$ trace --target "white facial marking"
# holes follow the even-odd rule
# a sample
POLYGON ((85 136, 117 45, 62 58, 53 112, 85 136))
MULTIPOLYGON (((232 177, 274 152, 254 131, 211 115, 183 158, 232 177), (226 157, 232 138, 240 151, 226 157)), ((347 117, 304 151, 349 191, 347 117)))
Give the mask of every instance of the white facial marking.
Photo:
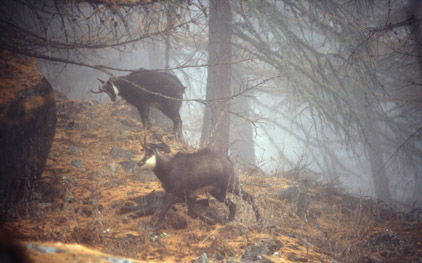
POLYGON ((154 170, 156 166, 156 157, 157 156, 153 155, 148 159, 147 159, 145 163, 142 167, 142 168, 146 168, 152 170, 154 170))
POLYGON ((113 84, 115 83, 111 83, 112 85, 112 87, 116 96, 120 95, 119 94, 119 89, 113 84))

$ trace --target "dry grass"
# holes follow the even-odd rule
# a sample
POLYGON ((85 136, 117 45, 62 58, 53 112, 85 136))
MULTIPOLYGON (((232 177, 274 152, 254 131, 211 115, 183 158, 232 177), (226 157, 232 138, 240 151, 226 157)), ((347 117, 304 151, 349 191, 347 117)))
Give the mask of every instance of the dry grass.
MULTIPOLYGON (((131 197, 147 194, 154 190, 161 190, 160 183, 153 175, 136 169, 125 171, 120 163, 125 160, 111 158, 110 150, 117 146, 134 154, 133 161, 138 160, 142 152, 139 141, 148 133, 141 129, 141 124, 128 117, 128 105, 110 104, 94 106, 85 102, 61 101, 58 108, 67 110, 61 113, 56 134, 46 167, 32 202, 20 209, 18 220, 10 224, 18 232, 20 239, 28 241, 60 241, 66 243, 80 243, 107 253, 144 260, 159 261, 188 262, 205 252, 209 258, 240 259, 247 247, 264 239, 278 239, 283 245, 278 254, 267 257, 275 262, 295 262, 299 261, 314 262, 363 262, 368 257, 386 259, 379 255, 379 251, 373 251, 366 246, 362 246, 363 241, 387 228, 396 232, 403 239, 422 240, 422 231, 419 223, 406 223, 399 221, 380 221, 376 204, 337 192, 332 189, 301 177, 301 169, 297 169, 294 175, 272 177, 253 174, 240 176, 245 189, 254 196, 265 221, 261 224, 257 224, 250 206, 236 197, 232 199, 240 206, 235 221, 228 224, 210 226, 199 220, 187 217, 185 204, 176 204, 176 211, 167 215, 160 233, 154 234, 151 226, 155 216, 150 216, 133 219, 128 215, 119 214, 120 207, 131 197), (304 190, 288 199, 280 200, 276 197, 281 189, 286 189, 294 184, 304 190), (172 220, 177 217, 185 218, 188 223, 187 229, 177 230, 170 228, 172 220), (71 163, 76 160, 83 161, 79 169, 71 163)), ((164 134, 164 139, 174 151, 191 149, 174 141, 164 134)), ((227 208, 210 198, 211 205, 227 212, 227 208)), ((165 131, 156 130, 156 133, 166 134, 165 131)))

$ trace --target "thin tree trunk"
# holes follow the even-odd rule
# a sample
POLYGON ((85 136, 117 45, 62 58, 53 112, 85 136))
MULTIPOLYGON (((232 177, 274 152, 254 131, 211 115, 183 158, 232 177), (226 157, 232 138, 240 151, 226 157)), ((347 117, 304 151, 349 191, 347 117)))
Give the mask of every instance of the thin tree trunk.
POLYGON ((385 168, 384 163, 383 157, 380 146, 382 142, 378 136, 378 128, 375 122, 368 113, 372 111, 366 109, 368 104, 370 103, 366 103, 366 97, 363 92, 360 88, 355 87, 353 91, 355 103, 356 111, 362 123, 365 128, 364 133, 366 143, 365 148, 367 152, 369 161, 371 168, 372 177, 374 185, 374 189, 376 197, 380 200, 382 200, 390 204, 392 201, 391 195, 389 187, 389 180, 387 172, 385 168))
MULTIPOLYGON (((167 27, 166 25, 167 30, 170 30, 174 25, 174 18, 173 16, 175 12, 175 3, 171 1, 170 0, 167 4, 166 14, 167 22, 167 27)), ((167 70, 169 69, 170 59, 170 48, 171 50, 170 41, 170 34, 166 34, 164 37, 165 43, 165 69, 167 70)))
POLYGON ((420 77, 422 77, 422 26, 421 22, 414 22, 418 20, 422 14, 422 1, 420 0, 413 0, 409 2, 407 9, 407 15, 409 22, 411 22, 410 26, 409 26, 412 37, 413 35, 413 39, 415 42, 415 51, 419 69, 420 77))
MULTIPOLYGON (((234 98, 231 104, 231 111, 239 115, 239 116, 231 116, 230 137, 230 156, 235 159, 239 159, 245 164, 255 166, 256 162, 255 157, 255 152, 252 123, 241 117, 242 116, 247 118, 250 114, 251 110, 250 111, 249 96, 247 95, 253 95, 248 93, 238 97, 234 98)), ((244 78, 247 74, 244 69, 240 66, 233 65, 232 70, 232 90, 236 93, 242 91, 244 78)))
MULTIPOLYGON (((238 158, 250 165, 255 165, 255 153, 253 135, 253 131, 252 124, 248 121, 239 117, 233 117, 231 125, 230 141, 233 142, 230 148, 230 155, 235 158, 238 158)), ((239 96, 232 104, 232 111, 236 113, 243 114, 250 112, 248 98, 243 96, 239 96)))
MULTIPOLYGON (((232 36, 232 11, 229 0, 216 0, 210 1, 209 14, 209 23, 208 70, 206 99, 208 100, 229 97, 230 95, 232 44, 231 42, 232 36)), ((218 102, 213 102, 205 107, 203 127, 201 137, 201 146, 207 146, 213 149, 223 152, 227 152, 229 144, 229 132, 230 122, 228 113, 229 107, 229 100, 218 102)))

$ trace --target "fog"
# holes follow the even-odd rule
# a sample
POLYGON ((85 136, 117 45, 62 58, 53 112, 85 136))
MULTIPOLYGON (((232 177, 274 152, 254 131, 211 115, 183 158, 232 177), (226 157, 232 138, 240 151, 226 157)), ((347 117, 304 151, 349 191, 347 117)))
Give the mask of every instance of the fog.
MULTIPOLYGON (((418 62, 414 55, 403 56, 403 52, 411 49, 404 42, 410 45, 412 41, 410 30, 406 25, 379 33, 377 41, 363 38, 362 43, 349 46, 339 36, 326 34, 324 25, 335 28, 336 18, 320 26, 312 27, 292 19, 295 15, 290 13, 288 5, 280 2, 273 5, 285 13, 291 34, 309 44, 318 56, 312 57, 301 50, 297 51, 288 34, 279 36, 281 29, 268 28, 269 32, 263 32, 261 38, 262 43, 243 45, 247 38, 242 38, 242 26, 234 30, 235 40, 233 61, 241 61, 233 64, 241 68, 240 80, 232 83, 244 90, 261 83, 243 95, 247 97, 249 111, 244 113, 253 125, 253 140, 256 164, 269 175, 277 175, 299 166, 304 168, 304 174, 324 183, 334 185, 356 195, 375 197, 373 174, 385 169, 394 206, 408 210, 422 205, 422 184, 420 179, 421 159, 420 120, 420 76, 418 72, 418 62), (319 60, 327 54, 347 50, 349 58, 359 49, 360 45, 377 50, 372 53, 379 57, 372 60, 374 75, 359 73, 366 70, 367 65, 334 59, 329 63, 338 62, 333 68, 312 66, 314 58, 319 64, 327 62, 319 60), (382 166, 374 167, 370 159, 371 151, 377 155, 382 166), (250 49, 249 53, 244 51, 246 45, 250 49), (260 55, 253 57, 254 51, 260 55)), ((107 69, 116 76, 128 75, 129 71, 141 68, 166 70, 166 61, 171 72, 176 75, 187 88, 181 112, 185 142, 198 148, 204 109, 204 105, 194 100, 203 100, 206 94, 207 74, 207 16, 202 16, 202 10, 198 4, 187 9, 183 6, 177 7, 177 14, 183 18, 181 23, 189 23, 194 17, 196 21, 188 27, 180 27, 163 34, 147 37, 126 45, 92 49, 82 48, 64 55, 58 51, 55 56, 91 65, 99 65, 123 71, 107 69)), ((106 80, 110 77, 98 69, 81 65, 37 59, 37 68, 44 74, 56 91, 63 93, 68 99, 111 103, 106 94, 94 94, 90 92, 100 86, 97 78, 106 80)), ((353 18, 368 28, 397 23, 406 20, 406 3, 388 6, 382 1, 375 1, 372 14, 369 10, 361 16, 354 14, 353 18)), ((266 17, 272 14, 264 10, 249 20, 257 6, 251 3, 250 7, 234 5, 234 25, 249 22, 252 29, 262 30, 266 17), (248 7, 252 12, 247 15, 243 14, 248 7)), ((141 29, 145 31, 145 14, 140 11, 124 19, 128 32, 141 29)), ((66 42, 59 19, 51 19, 50 29, 54 32, 52 39, 66 42)), ((80 23, 75 36, 90 33, 88 23, 80 23)), ((94 7, 85 6, 81 9, 85 15, 95 16, 94 7)), ((151 10, 165 17, 164 7, 155 4, 151 10)), ((160 18, 156 18, 159 22, 155 30, 159 32, 160 18)), ((153 21, 148 29, 153 31, 153 21)), ((237 117, 231 114, 232 122, 237 117)))

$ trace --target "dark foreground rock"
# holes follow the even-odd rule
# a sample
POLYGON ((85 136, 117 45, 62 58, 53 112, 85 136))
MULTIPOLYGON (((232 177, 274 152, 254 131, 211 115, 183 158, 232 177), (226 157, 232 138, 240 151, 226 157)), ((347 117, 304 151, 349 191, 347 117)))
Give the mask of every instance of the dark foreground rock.
POLYGON ((82 262, 105 263, 115 262, 116 263, 140 263, 146 261, 139 261, 135 259, 126 258, 107 254, 103 253, 99 251, 88 248, 82 245, 74 244, 65 244, 58 242, 47 242, 43 243, 39 242, 30 242, 26 244, 27 253, 31 261, 36 263, 47 262, 63 263, 82 262))
POLYGON ((2 52, 0 56, 0 160, 0 209, 3 214, 10 214, 10 209, 22 198, 30 195, 34 182, 43 172, 45 165, 55 133, 56 121, 56 106, 53 89, 46 79, 34 68, 34 61, 27 61, 16 58, 2 52))

